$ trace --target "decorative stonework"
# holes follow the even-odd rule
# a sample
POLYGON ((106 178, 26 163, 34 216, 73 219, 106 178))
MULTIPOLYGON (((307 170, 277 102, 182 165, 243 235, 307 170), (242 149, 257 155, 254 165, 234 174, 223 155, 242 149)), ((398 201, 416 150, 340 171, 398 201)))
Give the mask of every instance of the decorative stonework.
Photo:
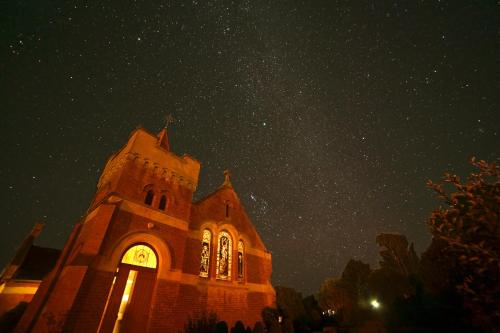
POLYGON ((185 177, 177 173, 176 171, 166 167, 162 167, 160 163, 143 156, 136 152, 129 152, 122 155, 118 155, 108 162, 98 183, 98 188, 107 183, 117 171, 121 170, 127 162, 132 162, 137 166, 144 168, 146 172, 150 172, 154 177, 161 178, 168 182, 171 182, 183 187, 186 187, 192 191, 196 191, 196 185, 194 180, 185 177))

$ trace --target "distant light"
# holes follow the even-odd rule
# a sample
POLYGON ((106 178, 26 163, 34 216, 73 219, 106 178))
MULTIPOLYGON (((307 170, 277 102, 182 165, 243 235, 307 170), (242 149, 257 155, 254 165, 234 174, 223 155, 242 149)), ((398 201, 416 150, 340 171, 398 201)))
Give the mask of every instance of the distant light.
POLYGON ((326 316, 331 316, 335 315, 335 310, 331 309, 329 309, 322 312, 322 314, 326 316))
POLYGON ((378 300, 374 299, 375 300, 372 300, 370 304, 371 304, 371 305, 374 309, 378 309, 380 306, 380 302, 379 304, 378 300))

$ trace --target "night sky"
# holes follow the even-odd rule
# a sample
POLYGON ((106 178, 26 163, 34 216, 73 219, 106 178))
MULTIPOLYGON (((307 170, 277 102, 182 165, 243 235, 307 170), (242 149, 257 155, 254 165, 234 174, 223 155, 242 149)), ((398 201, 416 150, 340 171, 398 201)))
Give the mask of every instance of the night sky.
POLYGON ((380 232, 399 232, 415 243, 418 252, 424 251, 430 240, 425 221, 438 202, 425 185, 427 179, 438 180, 446 170, 466 175, 470 156, 491 160, 500 155, 499 58, 500 6, 494 1, 197 1, 154 1, 8 1, 1 4, 0 85, 2 166, 0 181, 2 220, 0 264, 4 265, 37 220, 48 223, 37 244, 62 247, 74 223, 85 214, 108 156, 125 144, 131 131, 139 125, 157 133, 163 126, 166 114, 172 114, 176 120, 169 128, 172 150, 181 155, 187 152, 203 163, 196 200, 222 185, 224 168, 231 169, 233 185, 273 257, 273 284, 293 287, 306 294, 316 292, 324 278, 338 276, 351 257, 377 266, 378 250, 374 237, 380 232))

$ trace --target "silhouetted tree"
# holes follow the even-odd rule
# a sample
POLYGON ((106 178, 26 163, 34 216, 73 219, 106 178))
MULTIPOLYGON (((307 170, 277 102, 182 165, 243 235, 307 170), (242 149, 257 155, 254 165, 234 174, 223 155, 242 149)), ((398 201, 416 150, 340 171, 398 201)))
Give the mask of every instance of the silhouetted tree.
POLYGON ((474 312, 479 323, 488 331, 493 327, 500 327, 500 270, 500 166, 494 162, 476 161, 473 157, 470 162, 478 171, 470 174, 464 183, 457 175, 445 174, 443 182, 438 184, 428 181, 428 187, 434 190, 446 206, 436 209, 432 214, 429 220, 429 228, 434 238, 444 242, 442 251, 446 257, 455 259, 456 263, 452 265, 454 276, 457 280, 456 288, 464 297, 466 306, 474 312), (451 186, 453 192, 447 191, 443 185, 451 186))
POLYGON ((342 279, 345 283, 350 294, 355 303, 358 304, 364 300, 368 297, 368 278, 371 271, 369 265, 364 263, 361 261, 351 259, 346 265, 342 274, 342 279))
POLYGON ((231 333, 245 333, 245 327, 242 321, 238 321, 234 324, 236 325, 231 329, 231 333))
POLYGON ((264 325, 260 322, 256 322, 252 331, 252 333, 263 333, 265 332, 264 327, 264 325))
POLYGON ((265 326, 268 332, 273 324, 274 323, 278 323, 278 319, 279 313, 278 309, 273 308, 269 307, 267 307, 262 310, 261 315, 265 326))
POLYGON ((380 255, 382 259, 380 263, 381 268, 396 271, 405 276, 409 276, 418 272, 419 260, 412 243, 409 246, 406 236, 398 234, 381 233, 376 237, 376 241, 382 248, 380 255))
POLYGON ((318 293, 319 303, 322 309, 326 310, 330 309, 335 311, 339 311, 341 309, 348 309, 354 307, 355 301, 352 296, 349 290, 349 287, 345 281, 341 279, 337 278, 331 278, 325 280, 322 284, 318 293))
POLYGON ((279 310, 284 317, 290 318, 292 322, 300 317, 305 315, 305 310, 302 301, 302 297, 301 293, 297 292, 295 289, 281 286, 275 287, 276 295, 276 304, 279 310))
POLYGON ((267 332, 270 333, 282 333, 280 324, 276 321, 275 321, 271 323, 270 327, 269 327, 267 332))
POLYGON ((455 292, 455 287, 459 282, 459 276, 453 272, 460 270, 458 261, 455 256, 447 252, 447 244, 443 239, 433 237, 431 243, 428 248, 422 253, 420 262, 419 275, 421 278, 424 286, 425 292, 432 295, 436 295, 446 293, 455 292))
POLYGON ((292 318, 284 318, 281 327, 281 332, 284 333, 293 333, 295 332, 292 320, 290 319, 292 318))
POLYGON ((218 333, 228 333, 228 327, 226 322, 224 321, 218 321, 215 327, 215 332, 218 333))
POLYGON ((321 330, 322 319, 321 315, 322 311, 317 300, 313 294, 304 298, 303 299, 303 303, 306 314, 305 320, 305 324, 313 330, 321 330))
POLYGON ((371 297, 376 299, 380 302, 382 307, 386 308, 390 307, 397 298, 408 298, 413 295, 415 291, 408 277, 397 271, 386 268, 381 268, 373 271, 369 276, 368 285, 371 297))

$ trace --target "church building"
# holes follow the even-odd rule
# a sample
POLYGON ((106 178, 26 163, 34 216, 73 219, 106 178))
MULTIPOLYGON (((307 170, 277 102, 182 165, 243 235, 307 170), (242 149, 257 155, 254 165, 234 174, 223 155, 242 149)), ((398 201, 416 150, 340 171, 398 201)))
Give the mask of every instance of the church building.
POLYGON ((226 171, 223 184, 214 192, 197 202, 193 202, 193 194, 197 187, 200 163, 189 155, 178 156, 171 152, 166 129, 155 135, 139 127, 132 133, 128 141, 121 149, 110 157, 98 182, 96 193, 86 215, 76 224, 52 270, 43 278, 14 332, 183 332, 188 321, 214 312, 231 327, 239 319, 248 327, 261 320, 261 312, 264 307, 275 305, 275 293, 270 281, 272 266, 271 254, 266 248, 244 209, 231 183, 230 176, 226 171))

